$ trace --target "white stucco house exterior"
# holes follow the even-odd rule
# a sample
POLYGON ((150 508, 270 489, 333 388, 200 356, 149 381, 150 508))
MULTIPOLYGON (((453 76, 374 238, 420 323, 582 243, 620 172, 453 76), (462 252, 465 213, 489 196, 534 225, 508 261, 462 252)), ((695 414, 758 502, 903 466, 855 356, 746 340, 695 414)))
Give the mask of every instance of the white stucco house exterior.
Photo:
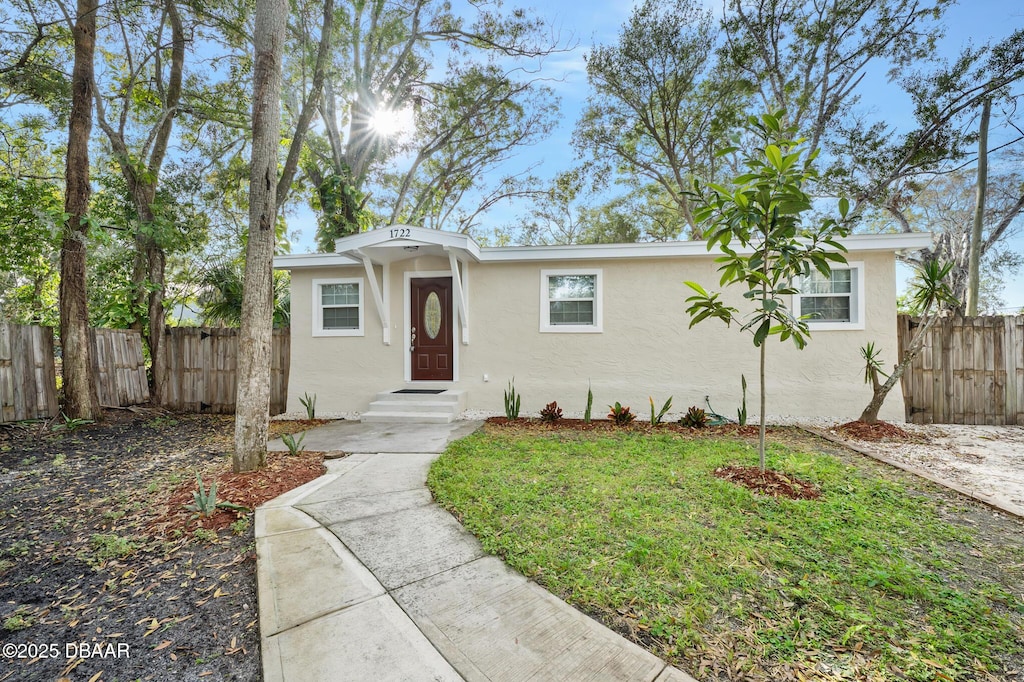
MULTIPOLYGON (((616 400, 643 416, 649 412, 649 395, 660 405, 671 394, 675 411, 703 405, 707 395, 717 412, 733 416, 741 400, 741 373, 748 379, 748 410, 756 412, 758 354, 749 335, 710 319, 690 329, 685 300, 692 292, 683 282, 697 281, 710 290, 720 290, 716 263, 703 242, 689 241, 609 245, 480 247, 467 235, 407 226, 393 226, 338 239, 335 253, 280 256, 274 266, 291 272, 291 354, 288 410, 301 412, 300 397, 316 393, 319 412, 366 412, 381 393, 407 389, 444 389, 459 396, 459 407, 502 413, 504 389, 514 376, 525 416, 555 400, 567 412, 583 411, 589 382, 594 394, 594 417, 602 417, 616 400)), ((768 343, 768 413, 797 416, 856 416, 869 399, 858 348, 872 340, 881 348, 887 366, 897 360, 895 253, 931 246, 930 234, 852 236, 844 240, 848 265, 834 268, 833 278, 801 283, 805 291, 790 302, 797 314, 817 313, 809 345, 802 351, 773 337, 768 343)), ((881 417, 902 422, 904 411, 900 391, 892 391, 881 417)), ((739 286, 723 296, 741 310, 745 303, 739 286)))

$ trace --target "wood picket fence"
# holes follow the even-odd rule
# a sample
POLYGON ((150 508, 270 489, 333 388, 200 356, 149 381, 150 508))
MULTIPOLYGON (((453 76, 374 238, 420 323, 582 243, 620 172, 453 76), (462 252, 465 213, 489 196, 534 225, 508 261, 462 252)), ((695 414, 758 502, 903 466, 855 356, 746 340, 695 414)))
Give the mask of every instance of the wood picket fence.
POLYGON ((106 407, 121 407, 149 402, 150 394, 145 359, 143 353, 141 334, 139 331, 116 329, 90 329, 90 340, 92 344, 93 371, 96 378, 97 389, 100 405, 106 407))
MULTIPOLYGON (((902 379, 907 422, 924 423, 1010 425, 1024 425, 1024 316, 943 317, 929 330, 923 349, 908 368, 902 379)), ((901 358, 922 320, 901 314, 898 318, 898 335, 901 358)))
MULTIPOLYGON (((164 406, 175 411, 203 413, 234 413, 236 400, 236 379, 238 344, 238 329, 224 328, 197 328, 180 327, 167 329, 165 337, 167 364, 165 400, 164 406)), ((286 408, 290 350, 290 334, 288 329, 275 329, 273 333, 271 368, 271 415, 283 413, 286 408)))
POLYGON ((51 417, 58 413, 58 407, 54 358, 54 340, 52 328, 0 323, 0 423, 51 417))

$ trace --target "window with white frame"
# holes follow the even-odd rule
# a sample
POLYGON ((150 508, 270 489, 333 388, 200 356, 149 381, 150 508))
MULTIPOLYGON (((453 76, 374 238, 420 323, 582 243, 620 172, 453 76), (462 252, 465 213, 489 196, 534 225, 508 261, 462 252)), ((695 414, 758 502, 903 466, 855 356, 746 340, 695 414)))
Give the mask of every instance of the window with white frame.
POLYGON ((807 317, 807 323, 812 330, 864 329, 864 273, 863 263, 851 262, 844 266, 833 266, 828 278, 815 270, 809 276, 799 278, 794 285, 800 292, 793 297, 793 313, 798 317, 807 317))
POLYGON ((541 270, 540 332, 602 332, 602 292, 601 288, 602 270, 541 270))
POLYGON ((364 336, 363 323, 364 315, 362 278, 346 278, 342 279, 313 279, 313 336, 364 336))

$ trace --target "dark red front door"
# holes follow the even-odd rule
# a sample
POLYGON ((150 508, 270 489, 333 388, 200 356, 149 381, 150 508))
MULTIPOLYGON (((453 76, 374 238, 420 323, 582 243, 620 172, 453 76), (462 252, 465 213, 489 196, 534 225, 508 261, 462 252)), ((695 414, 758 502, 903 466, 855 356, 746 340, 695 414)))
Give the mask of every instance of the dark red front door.
POLYGON ((437 278, 419 278, 410 280, 411 294, 411 334, 410 343, 412 358, 412 370, 411 377, 413 381, 452 381, 454 360, 452 313, 452 282, 450 277, 437 278))

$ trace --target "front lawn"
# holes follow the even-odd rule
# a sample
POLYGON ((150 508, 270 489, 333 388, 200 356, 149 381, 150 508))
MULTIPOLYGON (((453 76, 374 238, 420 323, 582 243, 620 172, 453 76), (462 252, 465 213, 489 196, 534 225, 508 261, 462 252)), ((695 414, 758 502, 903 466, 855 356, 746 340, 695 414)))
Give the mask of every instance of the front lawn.
POLYGON ((823 494, 818 501, 793 501, 762 497, 712 475, 716 466, 756 463, 756 447, 749 441, 631 433, 516 433, 492 427, 453 444, 431 469, 428 484, 439 502, 458 516, 488 549, 562 598, 702 679, 853 679, 976 680, 1006 679, 1024 666, 1024 523, 958 498, 937 487, 795 431, 775 435, 768 454, 768 466, 812 482, 823 494))

